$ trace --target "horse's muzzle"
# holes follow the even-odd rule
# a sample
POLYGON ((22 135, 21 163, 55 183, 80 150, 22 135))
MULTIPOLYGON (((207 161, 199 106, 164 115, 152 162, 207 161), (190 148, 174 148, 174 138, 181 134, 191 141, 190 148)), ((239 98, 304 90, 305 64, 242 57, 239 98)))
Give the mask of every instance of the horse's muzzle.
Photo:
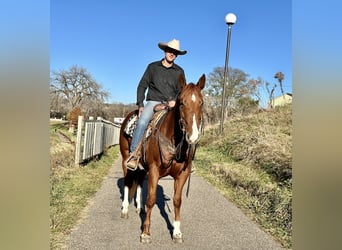
POLYGON ((190 137, 188 133, 186 133, 186 139, 187 143, 191 145, 195 145, 198 144, 199 140, 199 138, 198 135, 196 139, 190 137))

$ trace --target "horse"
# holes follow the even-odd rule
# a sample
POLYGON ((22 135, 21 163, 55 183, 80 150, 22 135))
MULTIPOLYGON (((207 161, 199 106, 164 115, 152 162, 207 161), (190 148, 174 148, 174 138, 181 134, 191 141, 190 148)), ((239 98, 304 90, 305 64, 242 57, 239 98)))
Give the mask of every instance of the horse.
POLYGON ((126 117, 122 125, 120 132, 120 150, 122 157, 122 165, 124 176, 124 192, 121 211, 121 218, 128 218, 128 205, 136 191, 136 209, 137 213, 142 212, 142 189, 144 180, 148 172, 146 210, 146 216, 143 223, 143 230, 140 236, 140 242, 145 243, 151 243, 151 235, 150 230, 152 209, 156 202, 156 193, 159 179, 168 175, 173 177, 174 181, 174 193, 173 197, 174 213, 174 219, 172 236, 172 240, 177 243, 183 243, 183 235, 180 229, 180 213, 183 188, 191 173, 191 166, 199 140, 203 111, 203 97, 201 92, 205 85, 205 74, 201 76, 196 84, 192 83, 187 84, 184 75, 180 74, 179 83, 180 92, 173 108, 169 108, 159 122, 151 127, 151 136, 142 138, 144 141, 141 147, 140 152, 141 156, 139 162, 143 168, 140 167, 133 171, 127 168, 125 163, 129 156, 129 147, 132 139, 124 133, 124 129, 132 116, 138 112, 137 110, 130 112, 126 117))

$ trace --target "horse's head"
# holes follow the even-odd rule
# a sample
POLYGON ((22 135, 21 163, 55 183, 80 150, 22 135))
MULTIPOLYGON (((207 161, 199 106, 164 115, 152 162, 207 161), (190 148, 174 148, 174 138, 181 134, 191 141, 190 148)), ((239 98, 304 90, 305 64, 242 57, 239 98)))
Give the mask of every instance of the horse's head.
POLYGON ((185 78, 182 74, 180 77, 180 86, 181 92, 178 99, 180 115, 180 121, 183 131, 184 129, 186 139, 189 144, 196 144, 199 139, 200 129, 202 116, 203 98, 201 91, 205 85, 205 75, 203 74, 198 81, 197 84, 192 83, 186 84, 185 78))

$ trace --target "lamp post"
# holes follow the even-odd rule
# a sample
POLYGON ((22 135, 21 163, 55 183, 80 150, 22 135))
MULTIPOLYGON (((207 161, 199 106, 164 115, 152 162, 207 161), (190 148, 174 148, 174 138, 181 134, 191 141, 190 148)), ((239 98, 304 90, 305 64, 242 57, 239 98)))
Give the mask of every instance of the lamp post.
POLYGON ((231 13, 228 13, 225 18, 225 21, 228 26, 227 42, 226 49, 225 65, 224 72, 224 78, 222 96, 221 116, 220 127, 220 133, 222 136, 223 132, 223 126, 225 115, 225 103, 226 89, 228 74, 228 63, 230 46, 231 28, 235 23, 237 18, 236 18, 235 14, 231 13))

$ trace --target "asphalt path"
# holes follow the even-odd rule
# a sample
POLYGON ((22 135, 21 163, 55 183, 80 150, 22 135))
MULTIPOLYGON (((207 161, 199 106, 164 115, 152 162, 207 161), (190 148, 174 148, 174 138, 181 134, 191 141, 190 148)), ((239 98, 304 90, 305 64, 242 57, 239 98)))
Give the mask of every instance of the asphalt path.
MULTIPOLYGON (((143 224, 144 214, 140 215, 135 213, 135 207, 133 201, 129 207, 129 219, 123 219, 120 212, 123 192, 123 177, 121 165, 121 158, 119 157, 104 180, 100 189, 85 210, 83 218, 73 230, 67 245, 67 249, 100 249, 116 249, 120 250, 129 249, 194 249, 198 250, 219 249, 282 249, 280 244, 267 234, 257 225, 248 218, 232 203, 225 198, 203 179, 194 172, 191 176, 189 196, 186 197, 187 182, 183 190, 181 213, 181 230, 183 234, 184 242, 176 244, 172 240, 172 225, 174 216, 172 199, 173 195, 173 177, 164 177, 159 181, 157 191, 157 202, 152 211, 151 222, 151 231, 152 243, 148 244, 140 243, 140 236, 143 224)), ((146 179, 143 190, 143 204, 146 200, 146 179)))

